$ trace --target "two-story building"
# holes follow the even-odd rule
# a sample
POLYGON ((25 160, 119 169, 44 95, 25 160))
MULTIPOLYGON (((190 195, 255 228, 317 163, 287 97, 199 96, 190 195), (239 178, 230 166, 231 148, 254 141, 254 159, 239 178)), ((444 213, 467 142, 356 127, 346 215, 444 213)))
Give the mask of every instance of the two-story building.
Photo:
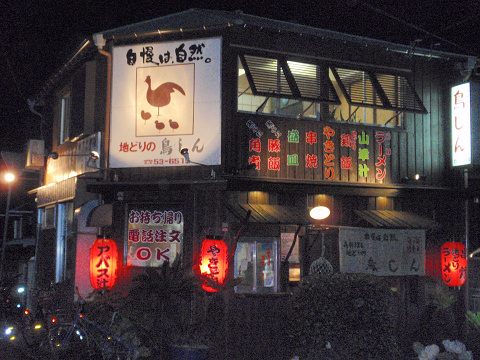
POLYGON ((464 171, 452 166, 451 141, 451 87, 463 83, 465 75, 477 61, 468 56, 396 44, 233 12, 195 9, 95 34, 89 38, 45 85, 35 101, 53 125, 52 144, 46 166, 44 186, 35 190, 41 228, 36 257, 36 285, 62 281, 69 285, 73 299, 75 285, 84 294, 111 285, 108 272, 90 273, 90 249, 97 238, 105 237, 116 242, 118 254, 116 285, 128 284, 134 274, 182 255, 187 268, 196 263, 204 238, 223 238, 230 246, 239 233, 233 264, 235 276, 243 279, 236 292, 276 299, 310 271, 326 271, 318 264, 329 262, 334 272, 366 272, 382 276, 400 291, 404 323, 428 301, 427 291, 443 283, 440 265, 440 246, 447 241, 465 242, 469 222, 465 215, 464 171), (321 204, 332 211, 324 221, 312 220, 308 211, 321 204))

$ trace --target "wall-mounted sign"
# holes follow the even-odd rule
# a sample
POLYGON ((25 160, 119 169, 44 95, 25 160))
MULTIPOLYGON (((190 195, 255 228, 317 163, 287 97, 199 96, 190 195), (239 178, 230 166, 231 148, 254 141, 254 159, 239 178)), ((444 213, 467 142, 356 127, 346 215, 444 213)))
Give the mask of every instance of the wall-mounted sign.
POLYGON ((461 286, 466 282, 467 260, 466 246, 458 242, 446 242, 441 249, 441 268, 443 281, 449 286, 461 286))
POLYGON ((470 165, 472 162, 471 125, 471 92, 470 83, 465 83, 460 85, 452 87, 451 92, 451 136, 452 165, 455 166, 470 165))
POLYGON ((117 46, 113 50, 112 99, 111 121, 110 168, 137 167, 155 167, 187 165, 180 151, 183 147, 188 149, 193 161, 208 165, 220 165, 221 114, 221 38, 207 38, 173 42, 153 43, 123 46, 117 46))
POLYGON ((176 257, 181 254, 183 242, 183 236, 184 218, 183 213, 179 209, 170 207, 164 208, 156 205, 148 206, 143 205, 138 207, 129 207, 127 223, 128 224, 127 235, 127 265, 132 266, 157 267, 166 261, 173 262, 176 257))
POLYGON ((241 114, 238 121, 243 122, 244 144, 243 149, 247 150, 245 162, 255 165, 255 169, 260 176, 314 180, 383 183, 391 183, 394 178, 392 156, 399 156, 394 150, 399 148, 390 130, 355 126, 347 126, 343 124, 301 120, 288 120, 263 117, 253 117, 241 114))
POLYGON ((347 273, 364 273, 385 276, 416 275, 425 275, 425 230, 417 230, 375 229, 341 227, 339 233, 340 271, 347 273))

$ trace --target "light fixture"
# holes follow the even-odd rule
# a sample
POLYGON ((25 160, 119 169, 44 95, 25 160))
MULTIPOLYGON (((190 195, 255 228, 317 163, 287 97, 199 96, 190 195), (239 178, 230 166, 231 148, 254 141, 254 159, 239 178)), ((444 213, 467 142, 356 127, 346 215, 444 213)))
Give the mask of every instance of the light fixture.
POLYGON ((100 156, 98 152, 96 151, 91 151, 90 153, 86 154, 58 154, 57 152, 53 152, 48 155, 48 157, 53 159, 54 160, 58 159, 60 157, 71 157, 88 156, 93 160, 97 160, 100 156))
MULTIPOLYGON (((186 162, 186 163, 190 163, 206 167, 211 167, 208 165, 196 162, 190 160, 189 153, 187 148, 183 148, 180 152, 183 157, 185 158, 186 162)), ((216 174, 212 166, 211 169, 211 178, 212 180, 216 179, 216 174)))
POLYGON ((426 176, 418 174, 416 174, 414 178, 417 181, 424 181, 426 180, 426 176))
POLYGON ((310 210, 310 217, 316 220, 322 220, 326 218, 330 215, 330 210, 328 207, 322 206, 317 206, 310 210))
POLYGON ((15 175, 13 173, 9 172, 7 172, 4 177, 4 180, 8 183, 10 183, 14 181, 15 179, 15 175))

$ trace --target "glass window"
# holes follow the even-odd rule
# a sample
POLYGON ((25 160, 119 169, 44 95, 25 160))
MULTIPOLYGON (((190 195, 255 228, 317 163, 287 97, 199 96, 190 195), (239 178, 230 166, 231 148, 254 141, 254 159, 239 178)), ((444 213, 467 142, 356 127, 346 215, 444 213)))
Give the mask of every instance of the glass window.
POLYGON ((69 90, 63 90, 58 98, 58 105, 59 131, 59 144, 63 143, 70 138, 70 133, 71 111, 71 98, 69 90))
POLYGON ((62 203, 57 205, 58 212, 57 221, 57 234, 56 257, 56 282, 60 282, 65 280, 66 270, 67 240, 72 231, 73 215, 73 203, 69 202, 67 203, 62 203))
POLYGON ((403 127, 404 112, 428 113, 405 74, 392 74, 382 71, 346 68, 320 62, 312 63, 293 61, 283 56, 262 57, 249 54, 238 54, 238 110, 260 114, 274 114, 287 117, 320 119, 320 113, 330 118, 322 120, 389 126, 403 127))
POLYGON ((236 288, 236 292, 249 293, 273 293, 278 291, 279 275, 279 268, 278 239, 269 237, 256 237, 248 238, 244 237, 239 240, 235 255, 235 278, 241 279, 241 283, 236 288))
POLYGON ((50 228, 55 227, 55 206, 48 206, 50 207, 46 207, 42 213, 43 215, 42 227, 45 228, 50 228))

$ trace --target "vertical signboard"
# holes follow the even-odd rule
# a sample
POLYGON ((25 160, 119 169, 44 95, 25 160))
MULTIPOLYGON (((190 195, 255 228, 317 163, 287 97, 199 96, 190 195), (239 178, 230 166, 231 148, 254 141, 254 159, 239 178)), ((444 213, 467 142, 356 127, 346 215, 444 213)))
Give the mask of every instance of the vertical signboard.
POLYGON ((139 206, 129 206, 127 223, 128 225, 127 234, 127 265, 132 266, 155 267, 159 266, 166 261, 172 262, 182 252, 183 238, 184 217, 181 210, 175 207, 164 207, 156 205, 143 205, 139 206))
POLYGON ((452 142, 451 146, 452 156, 452 165, 455 166, 469 165, 472 163, 471 134, 471 92, 470 83, 465 83, 451 88, 451 116, 452 142))
POLYGON ((208 165, 220 165, 221 95, 221 38, 207 38, 182 41, 119 46, 113 49, 112 85, 111 136, 109 154, 110 168, 139 167, 156 167, 186 165, 185 159, 180 153, 181 148, 187 148, 192 158, 197 162, 208 165))

